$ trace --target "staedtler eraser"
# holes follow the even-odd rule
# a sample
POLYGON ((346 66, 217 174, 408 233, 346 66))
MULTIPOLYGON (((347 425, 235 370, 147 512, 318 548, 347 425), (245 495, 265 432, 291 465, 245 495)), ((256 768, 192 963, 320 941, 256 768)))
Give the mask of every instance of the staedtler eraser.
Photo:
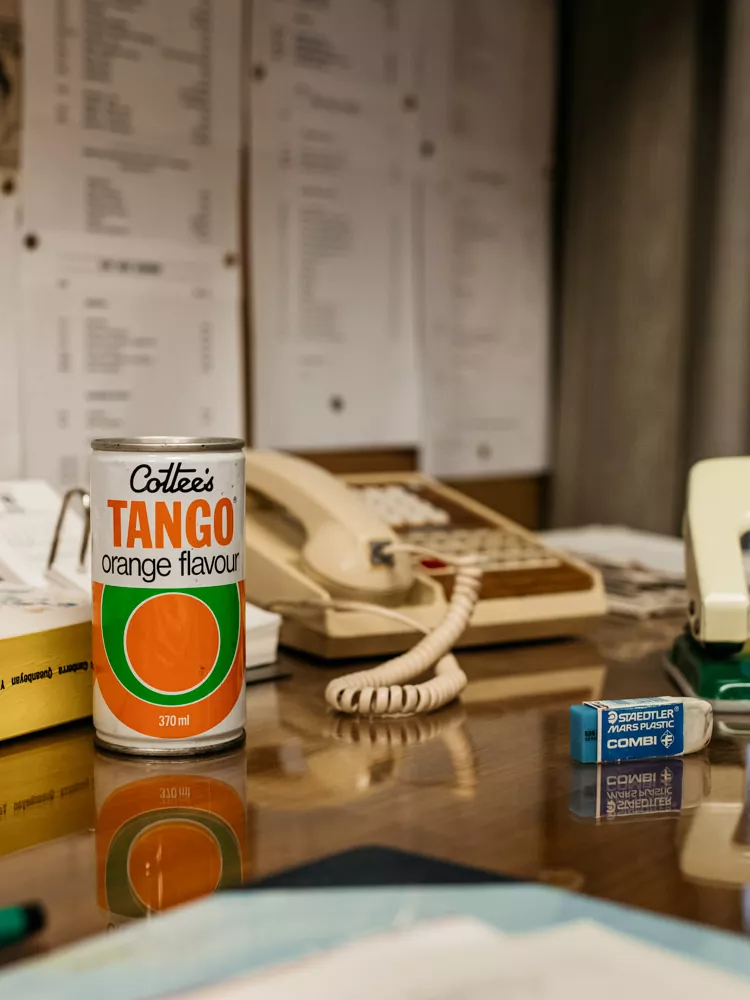
POLYGON ((712 735, 713 715, 711 706, 707 701, 693 697, 675 698, 668 696, 655 698, 594 701, 570 707, 570 752, 573 759, 583 763, 590 763, 670 757, 698 751, 707 745, 712 735))

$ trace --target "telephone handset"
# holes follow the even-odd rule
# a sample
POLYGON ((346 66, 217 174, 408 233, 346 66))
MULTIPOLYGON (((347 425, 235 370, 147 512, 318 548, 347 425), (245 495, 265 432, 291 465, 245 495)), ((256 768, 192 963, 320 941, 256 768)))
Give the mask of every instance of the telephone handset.
POLYGON ((317 466, 293 456, 277 452, 249 451, 246 464, 246 485, 251 492, 271 498, 301 525, 305 536, 298 555, 301 568, 324 586, 331 595, 354 599, 393 602, 405 596, 413 582, 411 563, 407 553, 383 554, 386 546, 397 544, 398 539, 390 527, 374 515, 345 484, 317 466))

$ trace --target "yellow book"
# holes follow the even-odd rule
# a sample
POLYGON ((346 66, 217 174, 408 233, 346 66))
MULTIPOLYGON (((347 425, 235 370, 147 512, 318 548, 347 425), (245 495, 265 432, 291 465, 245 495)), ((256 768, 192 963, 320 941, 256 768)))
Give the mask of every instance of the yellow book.
POLYGON ((0 740, 5 740, 90 716, 92 711, 91 611, 88 595, 72 591, 45 589, 36 591, 0 590, 0 740))

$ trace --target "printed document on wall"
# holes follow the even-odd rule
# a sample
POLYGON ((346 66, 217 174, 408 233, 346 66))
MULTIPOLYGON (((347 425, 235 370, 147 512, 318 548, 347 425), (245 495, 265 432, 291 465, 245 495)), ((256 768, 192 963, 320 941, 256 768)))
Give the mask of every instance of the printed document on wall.
POLYGON ((536 473, 547 466, 549 304, 547 186, 521 172, 508 176, 490 165, 467 164, 464 168, 428 181, 426 189, 425 237, 425 351, 423 363, 425 419, 424 468, 433 474, 448 476, 475 476, 536 473))
POLYGON ((241 362, 238 250, 241 0, 142 0, 138 3, 30 0, 24 3, 26 64, 23 144, 25 248, 20 278, 27 472, 64 486, 86 480, 89 439, 98 436, 142 434, 236 434, 242 431, 241 362))
POLYGON ((555 0, 412 0, 418 11, 414 58, 419 67, 420 117, 424 133, 441 142, 440 150, 447 139, 453 149, 523 160, 527 163, 549 166, 554 125, 555 29, 555 0))
POLYGON ((250 227, 254 349, 253 390, 255 444, 265 447, 307 448, 414 443, 417 435, 418 400, 414 341, 410 210, 411 178, 405 160, 415 140, 415 116, 403 110, 404 26, 400 20, 402 3, 383 4, 372 0, 338 0, 314 5, 298 0, 259 0, 254 5, 250 91, 252 143, 250 227))
POLYGON ((92 246, 87 237, 52 239, 26 262, 21 282, 22 330, 40 330, 40 336, 23 338, 23 367, 29 375, 24 391, 24 422, 27 474, 40 476, 42 469, 53 482, 67 486, 87 481, 89 442, 94 437, 160 434, 212 435, 238 431, 241 423, 236 337, 237 307, 235 275, 207 258, 156 257, 151 242, 127 240, 127 253, 92 246))
POLYGON ((424 268, 418 294, 422 303, 424 400, 423 465, 435 475, 465 477, 538 473, 548 465, 548 438, 550 283, 549 265, 551 125, 553 100, 554 12, 550 0, 437 0, 422 6, 422 25, 419 41, 421 123, 435 150, 423 173, 422 237, 424 268))
POLYGON ((141 0, 137 3, 78 0, 26 0, 24 5, 25 73, 24 131, 22 149, 25 184, 25 222, 30 231, 86 232, 92 235, 149 238, 195 245, 235 249, 236 229, 240 88, 241 0, 141 0))

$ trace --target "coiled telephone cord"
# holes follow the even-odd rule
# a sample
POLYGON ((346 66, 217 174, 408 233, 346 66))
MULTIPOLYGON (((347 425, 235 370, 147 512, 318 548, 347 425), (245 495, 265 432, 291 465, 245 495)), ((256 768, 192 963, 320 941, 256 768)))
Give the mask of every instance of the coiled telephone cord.
MULTIPOLYGON (((477 556, 460 557, 449 561, 444 555, 420 546, 395 544, 387 550, 392 553, 405 552, 438 558, 453 565, 456 571, 454 585, 445 618, 410 650, 374 668, 355 672, 332 680, 326 687, 325 696, 329 706, 342 713, 371 717, 389 717, 415 715, 434 711, 456 699, 466 686, 467 678, 451 651, 467 627, 477 602, 481 585, 483 557, 477 556), (434 667, 434 676, 416 684, 406 683, 416 679, 434 667)), ((371 603, 331 599, 326 601, 275 602, 273 608, 277 610, 330 608, 335 610, 364 611, 388 617, 409 625, 419 631, 426 631, 420 623, 399 611, 371 603)))

